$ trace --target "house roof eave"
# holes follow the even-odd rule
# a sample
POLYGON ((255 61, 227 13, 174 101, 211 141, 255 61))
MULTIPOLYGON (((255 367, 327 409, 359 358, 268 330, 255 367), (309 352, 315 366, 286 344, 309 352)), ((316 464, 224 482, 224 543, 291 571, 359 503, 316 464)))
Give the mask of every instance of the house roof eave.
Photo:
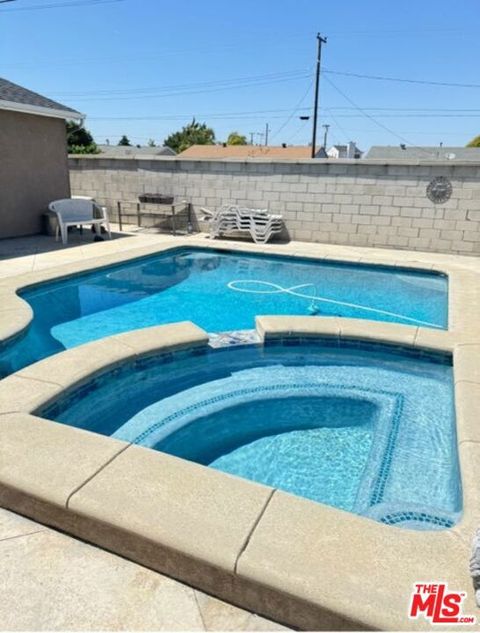
POLYGON ((86 117, 86 115, 72 110, 57 109, 9 101, 0 99, 0 110, 5 110, 48 117, 59 118, 67 120, 83 121, 86 117))

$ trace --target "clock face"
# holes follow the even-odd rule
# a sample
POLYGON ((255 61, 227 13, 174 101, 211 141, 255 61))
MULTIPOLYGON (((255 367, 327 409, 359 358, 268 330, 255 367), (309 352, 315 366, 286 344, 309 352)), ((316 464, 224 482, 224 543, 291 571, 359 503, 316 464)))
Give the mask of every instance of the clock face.
POLYGON ((437 203, 443 203, 449 200, 452 194, 452 183, 445 177, 441 176, 439 177, 435 177, 428 185, 426 191, 427 196, 432 202, 437 203))

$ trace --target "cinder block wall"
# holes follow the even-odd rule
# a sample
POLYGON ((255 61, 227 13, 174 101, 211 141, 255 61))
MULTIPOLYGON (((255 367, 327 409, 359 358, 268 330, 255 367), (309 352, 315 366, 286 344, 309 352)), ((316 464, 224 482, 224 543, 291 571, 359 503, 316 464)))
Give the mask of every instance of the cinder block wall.
POLYGON ((480 255, 480 164, 443 162, 381 164, 377 161, 270 161, 263 159, 240 161, 185 160, 177 158, 154 158, 105 159, 97 156, 69 157, 72 194, 95 196, 97 200, 107 205, 115 218, 117 201, 137 201, 138 195, 145 192, 172 194, 191 201, 197 218, 201 218, 201 206, 212 208, 227 203, 265 208, 283 215, 290 238, 295 240, 480 255), (433 204, 426 195, 427 184, 436 176, 446 176, 451 182, 453 190, 450 200, 443 204, 433 204))

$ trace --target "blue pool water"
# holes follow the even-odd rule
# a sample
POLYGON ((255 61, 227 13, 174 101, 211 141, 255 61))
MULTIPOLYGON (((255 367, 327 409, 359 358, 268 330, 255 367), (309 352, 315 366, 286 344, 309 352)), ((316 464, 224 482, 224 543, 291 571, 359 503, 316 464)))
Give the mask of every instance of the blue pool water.
POLYGON ((456 523, 463 507, 458 463, 453 400, 452 369, 449 357, 425 355, 397 348, 344 342, 338 343, 321 339, 314 341, 291 340, 267 345, 179 352, 129 363, 86 384, 38 413, 44 417, 145 446, 351 512, 391 525, 416 529, 443 529, 456 523))
POLYGON ((177 249, 169 252, 60 281, 41 285, 20 294, 34 309, 34 319, 26 334, 0 350, 0 376, 8 374, 49 355, 98 338, 138 328, 189 319, 210 333, 253 328, 256 314, 329 315, 372 319, 438 328, 447 328, 447 277, 438 274, 400 269, 297 259, 293 258, 235 254, 203 249, 177 249))

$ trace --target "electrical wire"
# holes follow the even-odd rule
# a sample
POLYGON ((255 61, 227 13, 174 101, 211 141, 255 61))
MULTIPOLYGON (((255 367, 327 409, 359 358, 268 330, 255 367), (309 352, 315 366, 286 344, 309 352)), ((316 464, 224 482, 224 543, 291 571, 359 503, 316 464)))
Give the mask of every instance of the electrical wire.
POLYGON ((302 109, 301 106, 309 94, 313 86, 314 81, 313 76, 308 86, 306 91, 298 102, 289 116, 285 121, 270 137, 270 141, 277 137, 282 130, 288 125, 297 112, 298 112, 302 109))
POLYGON ((307 125, 308 121, 302 121, 295 131, 286 141, 287 144, 291 143, 293 139, 299 136, 305 129, 307 125))
POLYGON ((418 146, 412 143, 404 137, 382 123, 376 120, 377 119, 366 112, 347 95, 327 77, 324 79, 345 99, 365 117, 373 122, 373 123, 389 133, 394 136, 405 144, 413 147, 424 153, 426 155, 430 156, 430 153, 418 146))
POLYGON ((302 76, 310 70, 307 68, 289 70, 288 71, 258 75, 253 75, 209 81, 193 82, 169 85, 158 87, 127 88, 121 89, 97 89, 84 91, 64 92, 58 92, 52 93, 52 96, 65 98, 102 95, 125 95, 186 89, 204 87, 213 87, 227 85, 234 85, 238 82, 262 80, 279 79, 302 76))
MULTIPOLYGON (((99 121, 121 120, 132 121, 163 121, 186 120, 193 118, 190 112, 189 114, 166 115, 152 116, 131 116, 109 117, 89 117, 89 120, 99 121)), ((249 120, 259 119, 261 120, 265 119, 265 114, 254 112, 250 113, 246 112, 244 113, 234 113, 218 114, 214 113, 208 114, 195 114, 195 119, 201 119, 234 120, 238 119, 249 120)), ((284 118, 284 114, 272 114, 268 114, 268 118, 284 118)), ((290 109, 286 110, 280 110, 279 112, 290 111, 290 109)), ((269 112, 273 111, 265 111, 269 112)))
POLYGON ((23 6, 12 8, 0 8, 0 13, 6 13, 22 11, 27 11, 44 10, 62 8, 75 7, 94 6, 106 4, 113 4, 123 2, 126 0, 71 0, 66 2, 44 4, 40 5, 35 5, 23 6))
POLYGON ((345 128, 339 123, 337 118, 336 117, 331 111, 331 109, 327 109, 328 114, 329 116, 335 124, 338 129, 341 132, 343 140, 347 143, 351 140, 351 136, 345 128))
POLYGON ((373 80, 380 81, 386 81, 435 86, 444 87, 475 88, 480 88, 480 84, 467 83, 445 82, 404 78, 373 75, 364 74, 341 71, 336 71, 325 68, 322 68, 322 72, 328 74, 350 77, 373 80))
MULTIPOLYGON (((199 113, 195 114, 195 119, 234 120, 261 120, 268 116, 269 118, 278 119, 284 118, 284 115, 274 113, 291 112, 291 109, 280 109, 278 110, 252 111, 224 113, 199 113)), ((88 116, 89 121, 178 121, 187 120, 192 118, 192 113, 186 113, 184 114, 167 115, 123 116, 114 117, 108 116, 88 116)), ((332 118, 340 130, 342 128, 337 119, 363 118, 368 115, 373 119, 374 117, 366 112, 368 111, 362 108, 359 114, 334 114, 334 108, 321 108, 319 111, 332 118)), ((473 115, 447 115, 443 114, 417 115, 377 115, 377 118, 420 118, 424 117, 433 118, 476 118, 480 117, 480 113, 473 115)), ((311 112, 311 107, 298 108, 296 112, 311 112)), ((355 131, 367 131, 369 130, 357 130, 355 131)), ((291 114, 288 119, 291 120, 291 114)))
MULTIPOLYGON (((476 114, 460 114, 462 113, 454 114, 437 114, 433 112, 429 114, 385 114, 375 115, 379 118, 456 118, 454 119, 463 118, 476 118, 480 117, 480 113, 476 114)), ((359 118, 360 115, 356 114, 336 114, 340 118, 359 118)), ((364 113, 369 111, 365 109, 360 109, 364 113)), ((366 116, 363 113, 362 116, 366 116)))
POLYGON ((295 81, 311 76, 308 74, 300 74, 295 76, 266 80, 253 80, 241 82, 241 81, 234 82, 215 87, 206 87, 202 89, 181 89, 170 92, 162 92, 154 94, 148 94, 124 96, 87 97, 80 97, 75 99, 75 101, 89 102, 106 101, 123 101, 164 98, 177 96, 215 93, 245 88, 264 86, 295 81))
MULTIPOLYGON (((470 109, 462 108, 406 108, 402 107, 398 108, 392 107, 363 107, 362 109, 366 111, 384 111, 407 112, 456 112, 460 113, 465 112, 480 112, 480 108, 468 108, 470 109)), ((340 111, 345 110, 355 110, 356 108, 349 106, 336 106, 327 109, 332 110, 336 110, 340 111)))

